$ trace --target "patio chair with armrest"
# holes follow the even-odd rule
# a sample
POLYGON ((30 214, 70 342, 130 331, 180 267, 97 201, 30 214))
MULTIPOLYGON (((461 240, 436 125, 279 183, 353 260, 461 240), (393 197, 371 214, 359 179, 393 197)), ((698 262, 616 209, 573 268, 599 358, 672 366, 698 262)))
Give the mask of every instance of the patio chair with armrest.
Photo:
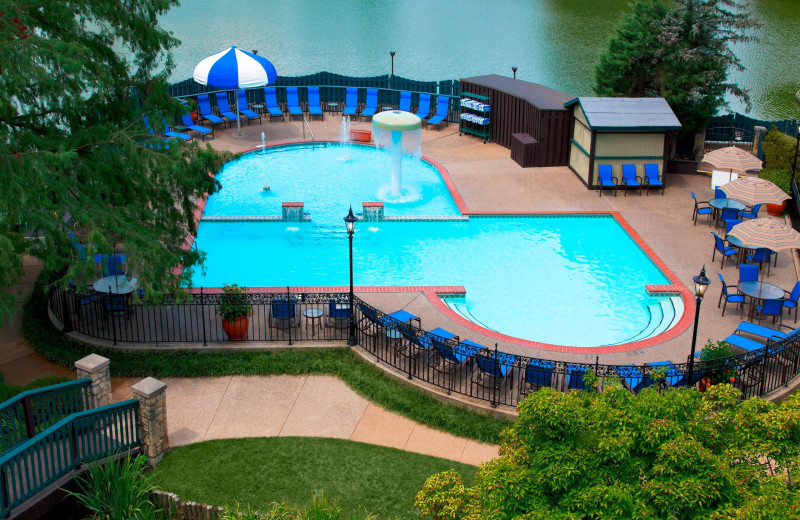
POLYGON ((749 210, 747 209, 739 211, 739 217, 743 219, 747 218, 748 219, 752 219, 757 218, 759 211, 763 204, 756 204, 749 210))
POLYGON ((237 96, 238 108, 240 115, 245 115, 248 119, 248 126, 251 120, 255 119, 259 119, 259 124, 261 124, 261 115, 258 113, 250 109, 249 108, 246 97, 246 94, 244 90, 237 90, 237 96))
POLYGON ((665 185, 659 176, 659 171, 658 164, 652 163, 648 163, 644 165, 645 174, 644 177, 644 184, 647 191, 647 195, 649 196, 649 192, 651 188, 659 189, 660 187, 663 197, 665 185))
POLYGON ((229 107, 228 102, 227 92, 217 92, 216 94, 217 106, 219 115, 228 119, 229 123, 229 126, 235 121, 241 117, 241 115, 237 116, 229 107))
POLYGON ((639 192, 639 195, 641 195, 642 187, 642 178, 636 175, 636 168, 635 164, 622 164, 622 184, 625 188, 625 195, 627 195, 627 188, 630 187, 638 188, 639 192))
POLYGON ((733 228, 734 227, 742 222, 740 219, 736 218, 737 219, 728 219, 724 220, 726 228, 726 237, 728 236, 727 235, 733 228))
POLYGON ((694 192, 690 192, 694 202, 694 208, 693 215, 694 225, 696 226, 697 219, 698 215, 709 215, 709 223, 713 214, 713 208, 710 206, 708 201, 698 201, 695 196, 694 192))
POLYGON ((715 232, 711 231, 711 233, 714 237, 715 242, 712 257, 712 263, 715 258, 716 252, 720 252, 722 256, 721 268, 724 269, 724 262, 727 257, 738 255, 738 250, 732 247, 726 246, 724 240, 718 235, 715 232))
POLYGON ((208 94, 200 94, 197 98, 198 107, 202 118, 212 123, 212 127, 217 124, 223 124, 226 122, 222 118, 214 114, 210 106, 208 94))
POLYGON ((292 298, 277 298, 272 300, 269 310, 269 327, 284 330, 295 327, 300 327, 300 315, 297 311, 296 299, 292 298))
POLYGON ((784 308, 788 309, 790 314, 792 308, 795 309, 795 317, 794 322, 797 323, 798 305, 798 300, 800 297, 800 281, 795 283, 795 284, 791 292, 783 291, 786 295, 784 302, 784 308))
POLYGON ((309 118, 315 116, 319 116, 324 121, 324 115, 322 111, 319 94, 319 87, 314 86, 312 87, 308 87, 307 91, 308 93, 308 110, 309 118))
POLYGON ((372 117, 376 113, 378 105, 378 89, 374 88, 368 88, 366 92, 366 102, 364 107, 360 115, 361 118, 368 117, 372 117))
POLYGON ((722 209, 720 217, 717 223, 718 227, 723 224, 730 220, 738 220, 738 212, 735 208, 729 207, 731 208, 727 207, 722 209))
POLYGON ((279 117, 283 120, 285 120, 284 112, 279 106, 277 100, 275 87, 264 87, 265 99, 265 108, 268 112, 270 116, 270 123, 272 120, 272 118, 279 117))
POLYGON ((411 91, 401 91, 400 94, 399 110, 402 111, 411 112, 411 91))
POLYGON ((770 275, 772 255, 775 253, 768 249, 764 248, 757 248, 754 253, 746 255, 747 261, 754 264, 758 264, 758 268, 762 269, 764 264, 766 263, 768 269, 767 275, 770 275))
POLYGON ((615 197, 617 194, 618 186, 618 182, 617 178, 612 176, 612 169, 611 165, 598 165, 598 176, 599 196, 601 196, 603 188, 614 188, 615 197))
POLYGON ((426 93, 421 93, 419 99, 419 103, 416 114, 423 120, 427 118, 430 112, 430 107, 431 95, 426 93))
POLYGON ((342 112, 342 116, 352 116, 354 119, 358 114, 358 89, 355 87, 346 87, 346 94, 345 107, 342 112))
MULTIPOLYGON (((337 329, 347 329, 349 325, 350 311, 350 304, 346 302, 338 302, 332 298, 329 301, 328 326, 337 329)), ((362 307, 362 312, 365 310, 362 307)))
POLYGON ((520 393, 524 395, 528 394, 533 388, 537 390, 551 385, 554 366, 553 362, 536 359, 530 359, 522 372, 522 376, 520 379, 520 393))
POLYGON ((290 122, 294 116, 298 116, 303 117, 303 112, 301 107, 300 107, 298 95, 298 87, 286 87, 287 103, 287 109, 289 113, 290 117, 290 122))
POLYGON ((105 254, 95 254, 94 259, 101 277, 119 275, 124 274, 126 258, 126 254, 115 254, 111 255, 105 254))
POLYGON ((723 297, 726 303, 722 307, 722 316, 724 316, 727 304, 730 302, 739 305, 741 310, 741 314, 743 315, 744 303, 745 300, 743 295, 739 294, 736 285, 727 285, 721 273, 718 273, 721 283, 721 291, 718 303, 718 309, 722 303, 723 297), (737 290, 737 294, 731 294, 727 291, 732 288, 737 290))
POLYGON ((744 282, 758 282, 758 269, 756 265, 748 264, 739 264, 739 283, 744 282))
POLYGON ((437 95, 437 106, 435 115, 424 124, 436 126, 437 130, 443 122, 446 126, 449 108, 450 98, 443 95, 437 95))
POLYGON ((782 321, 784 299, 767 299, 760 305, 755 305, 755 312, 754 319, 764 319, 772 316, 772 322, 780 324, 782 321))
POLYGON ((715 193, 714 198, 721 199, 727 199, 728 197, 726 193, 719 187, 714 187, 715 193))
POLYGON ((190 130, 198 132, 204 142, 204 140, 206 135, 210 135, 214 137, 213 125, 210 129, 200 125, 196 125, 189 114, 183 114, 182 117, 182 122, 184 126, 186 126, 187 130, 190 130))

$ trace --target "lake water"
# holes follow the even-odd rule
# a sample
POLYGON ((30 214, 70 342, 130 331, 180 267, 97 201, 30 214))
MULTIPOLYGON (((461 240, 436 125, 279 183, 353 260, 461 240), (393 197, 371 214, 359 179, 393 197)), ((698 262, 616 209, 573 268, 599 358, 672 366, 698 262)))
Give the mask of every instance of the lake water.
MULTIPOLYGON (((390 51, 395 51, 395 75, 421 80, 439 80, 487 74, 511 75, 511 66, 518 66, 517 78, 542 84, 576 95, 592 95, 595 64, 627 8, 628 0, 475 0, 456 2, 444 0, 410 0, 399 2, 372 0, 294 0, 289 2, 182 0, 181 5, 162 17, 161 24, 184 43, 174 52, 177 67, 172 77, 175 82, 191 77, 196 62, 231 45, 258 52, 272 61, 280 75, 293 76, 325 71, 361 77, 390 73, 390 51)), ((753 108, 749 116, 767 119, 797 118, 800 114, 794 96, 800 85, 798 72, 800 41, 800 0, 759 0, 753 3, 754 16, 764 25, 757 33, 761 41, 737 45, 736 50, 747 70, 733 73, 730 79, 751 91, 753 108)), ((733 109, 744 112, 742 104, 734 100, 733 109)))

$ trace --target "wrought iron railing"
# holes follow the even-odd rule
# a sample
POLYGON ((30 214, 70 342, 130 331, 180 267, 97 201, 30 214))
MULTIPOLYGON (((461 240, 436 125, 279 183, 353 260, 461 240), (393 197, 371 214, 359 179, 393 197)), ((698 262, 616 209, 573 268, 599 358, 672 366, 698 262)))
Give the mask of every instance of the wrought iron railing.
POLYGON ((28 390, 0 404, 0 453, 4 453, 71 414, 92 408, 90 387, 91 379, 84 378, 38 389, 28 390))
POLYGON ((138 427, 138 403, 135 399, 73 414, 65 418, 4 454, 0 458, 0 518, 5 518, 11 511, 84 463, 122 453, 140 446, 138 427))
MULTIPOLYGON (((353 317, 356 324, 356 343, 381 362, 413 378, 438 387, 448 392, 503 405, 514 406, 530 391, 546 386, 565 391, 618 382, 633 392, 652 386, 692 386, 705 379, 715 382, 730 381, 741 390, 745 398, 766 394, 788 383, 800 370, 800 333, 795 333, 780 342, 769 343, 763 348, 721 360, 695 362, 692 381, 688 381, 689 364, 685 363, 630 365, 601 364, 598 356, 594 363, 569 362, 513 355, 499 350, 496 345, 477 345, 466 338, 446 338, 422 328, 418 322, 402 323, 356 297, 353 317)), ((190 302, 169 301, 153 306, 129 303, 124 310, 114 306, 101 295, 91 304, 80 303, 91 299, 72 291, 52 290, 50 300, 51 310, 67 330, 73 330, 91 337, 118 342, 160 343, 179 342, 192 343, 263 341, 337 341, 342 344, 348 339, 350 310, 348 293, 313 293, 293 291, 289 288, 282 292, 249 292, 247 298, 254 311, 248 321, 245 337, 237 341, 230 341, 215 310, 222 293, 199 291, 190 302)))

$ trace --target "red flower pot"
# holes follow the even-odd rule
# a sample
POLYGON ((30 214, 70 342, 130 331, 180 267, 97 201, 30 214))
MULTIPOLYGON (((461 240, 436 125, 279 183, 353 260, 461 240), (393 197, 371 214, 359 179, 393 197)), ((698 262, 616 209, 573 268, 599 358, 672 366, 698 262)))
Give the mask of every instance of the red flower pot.
POLYGON ((229 340, 234 341, 243 339, 246 336, 249 322, 248 316, 240 316, 230 320, 223 318, 222 323, 223 329, 227 335, 229 340))
POLYGON ((785 199, 782 203, 778 204, 772 204, 768 203, 767 208, 768 214, 772 216, 782 216, 786 208, 787 202, 785 199))

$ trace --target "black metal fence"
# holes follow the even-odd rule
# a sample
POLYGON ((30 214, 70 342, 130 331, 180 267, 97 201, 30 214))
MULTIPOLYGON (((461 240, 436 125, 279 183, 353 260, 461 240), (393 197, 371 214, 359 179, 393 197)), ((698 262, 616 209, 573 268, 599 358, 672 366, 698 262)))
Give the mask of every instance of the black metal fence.
MULTIPOLYGON (((421 328, 419 321, 401 322, 356 297, 353 315, 356 343, 383 363, 405 373, 409 379, 417 379, 441 388, 448 392, 503 405, 514 406, 530 392, 543 387, 551 387, 561 391, 603 386, 616 381, 635 393, 649 386, 666 387, 694 386, 702 381, 731 382, 742 391, 744 398, 763 395, 788 383, 800 370, 800 332, 754 351, 724 359, 695 363, 690 382, 688 363, 658 363, 639 365, 611 365, 596 363, 568 362, 514 355, 498 350, 496 345, 480 345, 438 329, 432 332, 421 328)), ((242 339, 232 342, 217 311, 222 293, 199 292, 189 301, 166 301, 159 305, 147 305, 120 300, 117 295, 93 293, 79 294, 71 290, 53 289, 49 297, 50 310, 63 324, 65 331, 75 331, 116 344, 128 342, 161 344, 178 342, 193 343, 227 342, 232 345, 242 342, 346 341, 349 335, 350 306, 348 293, 308 293, 292 291, 288 288, 283 292, 248 292, 247 299, 252 308, 242 339)))
POLYGON ((781 132, 794 137, 798 137, 797 120, 790 119, 775 121, 758 120, 738 113, 733 113, 713 117, 707 126, 705 138, 704 152, 727 146, 741 147, 763 159, 762 139, 757 139, 756 126, 764 127, 768 132, 774 125, 781 132))

